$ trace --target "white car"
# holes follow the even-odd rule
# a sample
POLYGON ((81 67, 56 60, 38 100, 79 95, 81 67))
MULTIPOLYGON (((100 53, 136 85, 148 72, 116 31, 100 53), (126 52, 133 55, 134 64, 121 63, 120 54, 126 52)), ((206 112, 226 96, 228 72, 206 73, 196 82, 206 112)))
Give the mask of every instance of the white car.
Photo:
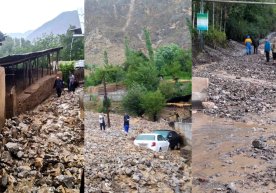
POLYGON ((149 133, 145 134, 142 134, 138 135, 134 141, 134 145, 142 147, 145 147, 157 152, 160 151, 167 151, 169 147, 169 143, 162 135, 154 133, 149 133))

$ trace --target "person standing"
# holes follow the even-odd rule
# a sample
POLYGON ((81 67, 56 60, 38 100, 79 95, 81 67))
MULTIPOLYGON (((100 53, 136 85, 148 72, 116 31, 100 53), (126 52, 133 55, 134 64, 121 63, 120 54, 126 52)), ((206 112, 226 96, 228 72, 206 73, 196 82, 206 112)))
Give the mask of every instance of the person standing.
POLYGON ((253 39, 253 40, 254 54, 258 54, 259 40, 259 38, 257 37, 253 39))
POLYGON ((271 46, 269 41, 267 37, 265 40, 264 50, 266 57, 266 61, 269 62, 270 54, 271 46))
POLYGON ((102 112, 99 116, 99 118, 100 130, 105 130, 105 122, 104 115, 102 112))
POLYGON ((247 39, 246 37, 244 44, 245 42, 246 50, 246 54, 249 55, 251 54, 251 47, 252 41, 249 35, 248 34, 247 39))
POLYGON ((276 56, 276 38, 274 38, 272 44, 272 52, 273 60, 273 64, 275 64, 276 56))
POLYGON ((56 88, 56 92, 58 97, 60 97, 62 92, 63 86, 63 81, 59 78, 61 77, 57 77, 54 84, 53 88, 56 88))
POLYGON ((75 77, 72 73, 69 78, 69 92, 71 92, 71 90, 74 94, 75 90, 75 77))
POLYGON ((130 118, 128 114, 126 113, 125 112, 124 119, 124 130, 126 134, 128 134, 129 128, 129 120, 130 118))

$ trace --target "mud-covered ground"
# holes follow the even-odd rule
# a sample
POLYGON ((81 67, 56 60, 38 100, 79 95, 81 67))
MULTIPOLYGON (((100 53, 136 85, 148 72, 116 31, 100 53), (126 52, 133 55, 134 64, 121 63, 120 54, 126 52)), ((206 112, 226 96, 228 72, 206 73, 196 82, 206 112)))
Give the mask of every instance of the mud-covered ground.
POLYGON ((260 193, 271 193, 276 191, 276 142, 275 138, 276 132, 276 89, 275 85, 276 75, 276 65, 271 62, 267 63, 260 47, 259 54, 245 56, 243 45, 235 42, 230 42, 229 48, 215 50, 207 47, 206 52, 199 55, 193 68, 193 76, 205 77, 209 78, 210 83, 207 91, 208 97, 208 101, 212 103, 209 107, 193 114, 193 156, 192 160, 193 176, 193 192, 199 193, 204 192, 232 192, 249 193, 253 192, 260 193))
POLYGON ((83 151, 84 137, 83 123, 80 117, 79 99, 79 95, 83 90, 78 88, 74 95, 66 92, 59 98, 54 94, 33 110, 7 120, 5 126, 0 129, 0 192, 11 193, 26 193, 31 192, 36 193, 69 192, 71 193, 79 191, 84 161, 83 151))
POLYGON ((85 116, 85 183, 86 187, 85 192, 98 193, 103 192, 126 193, 155 193, 160 192, 172 193, 176 192, 187 193, 191 193, 191 168, 187 163, 188 160, 181 156, 181 151, 177 150, 170 150, 167 152, 154 152, 151 150, 134 146, 133 141, 138 134, 156 129, 170 128, 166 122, 160 123, 152 122, 136 118, 130 118, 130 132, 127 137, 122 130, 123 126, 123 118, 121 115, 111 114, 111 127, 106 129, 105 131, 101 131, 99 127, 98 118, 100 114, 86 111, 85 116))

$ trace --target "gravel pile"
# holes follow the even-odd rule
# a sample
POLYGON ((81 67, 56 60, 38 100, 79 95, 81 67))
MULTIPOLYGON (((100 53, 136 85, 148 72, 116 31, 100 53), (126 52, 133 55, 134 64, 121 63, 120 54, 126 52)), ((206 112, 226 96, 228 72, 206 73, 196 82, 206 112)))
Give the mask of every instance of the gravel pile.
POLYGON ((80 88, 74 95, 66 93, 59 98, 54 95, 48 99, 32 111, 20 115, 7 120, 5 126, 0 131, 0 185, 1 192, 36 192, 40 193, 61 192, 79 192, 81 174, 84 162, 83 149, 83 135, 84 133, 82 120, 79 117, 79 94, 82 92, 80 88))
POLYGON ((130 125, 130 132, 127 137, 122 130, 123 125, 123 117, 119 115, 111 114, 111 127, 103 131, 100 130, 98 122, 98 113, 86 112, 85 127, 85 181, 86 187, 85 192, 91 193, 100 192, 136 193, 163 192, 169 193, 178 192, 186 193, 191 192, 191 167, 187 164, 188 160, 182 157, 180 151, 176 150, 165 152, 154 152, 151 150, 134 146, 133 141, 139 133, 148 132, 154 129, 160 129, 169 128, 166 122, 160 123, 151 122, 141 119, 135 118, 131 118, 130 125))

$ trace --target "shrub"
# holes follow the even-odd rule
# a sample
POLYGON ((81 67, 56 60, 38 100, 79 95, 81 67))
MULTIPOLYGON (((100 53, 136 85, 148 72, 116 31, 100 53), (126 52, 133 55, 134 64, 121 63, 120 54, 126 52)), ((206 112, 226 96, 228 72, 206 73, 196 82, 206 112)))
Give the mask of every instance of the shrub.
POLYGON ((156 90, 158 91, 149 91, 145 93, 142 97, 141 103, 141 107, 144 109, 145 113, 151 120, 156 121, 157 121, 159 114, 164 107, 165 105, 165 98, 160 91, 161 90, 156 90))
POLYGON ((65 81, 66 85, 69 78, 70 73, 73 73, 74 71, 74 62, 72 61, 68 61, 70 62, 65 62, 61 63, 59 67, 62 72, 62 77, 63 81, 65 81))
POLYGON ((123 97, 122 105, 125 111, 129 113, 129 114, 136 115, 140 116, 143 115, 144 111, 141 105, 142 96, 143 96, 146 91, 146 88, 143 86, 136 83, 134 83, 130 88, 124 98, 123 97))
POLYGON ((142 85, 148 90, 156 90, 158 86, 159 82, 158 72, 155 66, 150 64, 151 63, 144 63, 130 68, 128 71, 126 77, 125 82, 129 89, 134 83, 141 85, 142 85))
POLYGON ((166 81, 162 81, 159 85, 159 89, 162 94, 164 95, 165 99, 169 99, 175 96, 175 95, 177 91, 174 83, 170 83, 166 81))
POLYGON ((205 33, 205 37, 206 43, 207 44, 213 47, 225 47, 227 43, 227 40, 225 32, 222 32, 216 29, 211 28, 210 30, 209 28, 209 31, 205 33))

